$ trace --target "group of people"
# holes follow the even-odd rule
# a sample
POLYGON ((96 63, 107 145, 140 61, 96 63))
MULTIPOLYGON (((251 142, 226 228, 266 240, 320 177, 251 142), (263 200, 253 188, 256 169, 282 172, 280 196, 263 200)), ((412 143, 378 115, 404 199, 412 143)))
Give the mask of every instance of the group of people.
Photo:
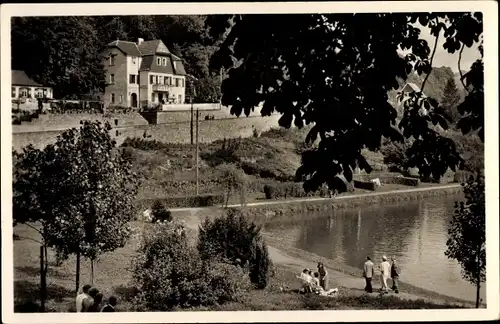
MULTIPOLYGON (((392 263, 389 263, 387 257, 384 255, 378 269, 380 271, 380 275, 381 293, 387 293, 391 290, 395 292, 395 293, 399 293, 398 282, 399 281, 400 269, 394 257, 392 257, 392 263), (388 286, 388 282, 387 282, 390 277, 392 280, 392 286, 390 289, 388 286)), ((373 293, 372 280, 375 275, 375 266, 370 257, 367 257, 367 261, 364 263, 363 272, 363 276, 366 282, 365 291, 369 293, 373 293)))
POLYGON ((313 271, 309 269, 304 269, 298 278, 302 280, 302 291, 306 293, 309 292, 313 292, 319 295, 331 296, 338 292, 337 288, 332 289, 328 289, 328 273, 323 263, 319 262, 317 267, 317 271, 313 273, 313 271))
POLYGON ((82 289, 82 293, 78 294, 76 298, 76 312, 115 312, 115 307, 117 303, 117 298, 114 296, 110 296, 106 304, 102 305, 103 301, 104 295, 98 291, 98 289, 89 285, 84 285, 82 289))

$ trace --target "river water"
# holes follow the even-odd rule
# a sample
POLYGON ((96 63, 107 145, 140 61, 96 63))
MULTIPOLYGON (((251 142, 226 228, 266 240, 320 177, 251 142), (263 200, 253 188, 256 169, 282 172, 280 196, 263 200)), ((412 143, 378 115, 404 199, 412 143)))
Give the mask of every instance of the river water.
MULTIPOLYGON (((474 301, 476 295, 474 286, 461 278, 460 265, 454 260, 448 259, 445 255, 448 225, 453 216, 454 202, 461 197, 445 197, 400 203, 399 205, 389 205, 323 212, 315 217, 307 217, 298 223, 291 225, 265 225, 265 230, 286 241, 289 245, 351 267, 361 268, 367 256, 371 256, 375 264, 380 263, 381 255, 395 256, 402 270, 400 280, 407 283, 453 297, 474 301)), ((486 303, 486 289, 482 287, 481 296, 486 303)))

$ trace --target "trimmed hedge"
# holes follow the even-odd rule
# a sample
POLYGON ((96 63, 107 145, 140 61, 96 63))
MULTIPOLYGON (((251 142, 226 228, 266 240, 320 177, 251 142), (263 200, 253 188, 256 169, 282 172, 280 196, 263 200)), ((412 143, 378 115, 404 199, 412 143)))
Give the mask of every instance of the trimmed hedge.
POLYGON ((289 182, 287 183, 280 183, 276 185, 265 185, 263 190, 267 199, 290 198, 302 198, 317 195, 328 197, 330 193, 327 186, 322 186, 317 192, 312 192, 306 193, 303 187, 303 183, 299 182, 289 182))
POLYGON ((375 191, 376 189, 376 184, 370 181, 366 181, 354 180, 354 187, 360 189, 370 190, 375 191))
POLYGON ((143 206, 145 208, 150 208, 156 201, 160 201, 165 206, 169 208, 194 207, 206 207, 218 205, 224 203, 224 194, 204 194, 197 196, 187 196, 169 197, 150 199, 146 199, 139 201, 139 205, 143 206))
POLYGON ((399 184, 407 186, 419 186, 420 184, 420 179, 411 177, 394 177, 392 183, 397 184, 399 184))

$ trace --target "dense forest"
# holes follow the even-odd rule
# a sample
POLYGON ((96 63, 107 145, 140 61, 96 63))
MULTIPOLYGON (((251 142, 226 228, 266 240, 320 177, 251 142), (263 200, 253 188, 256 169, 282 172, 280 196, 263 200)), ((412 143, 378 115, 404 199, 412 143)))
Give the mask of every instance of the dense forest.
POLYGON ((93 17, 16 17, 12 19, 12 69, 23 70, 36 81, 53 87, 57 98, 80 98, 97 94, 102 90, 104 77, 101 62, 101 53, 107 43, 117 39, 132 41, 142 38, 146 40, 161 39, 174 54, 182 58, 187 72, 198 79, 196 86, 196 101, 206 101, 213 97, 220 98, 220 70, 214 71, 209 70, 209 59, 219 47, 219 42, 209 35, 205 26, 206 16, 95 16, 93 17))

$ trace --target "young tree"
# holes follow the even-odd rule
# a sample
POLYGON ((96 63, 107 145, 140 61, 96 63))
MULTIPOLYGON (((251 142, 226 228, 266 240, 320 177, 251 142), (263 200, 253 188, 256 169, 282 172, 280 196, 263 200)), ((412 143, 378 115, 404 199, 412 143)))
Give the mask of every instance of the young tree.
POLYGON ((467 280, 476 286, 476 308, 479 308, 481 282, 485 281, 486 261, 485 230, 485 195, 484 176, 478 171, 476 177, 471 176, 466 183, 462 184, 465 197, 465 201, 455 202, 455 212, 448 231, 447 249, 444 254, 449 258, 457 260, 461 265, 463 278, 467 280))
MULTIPOLYGON (((277 112, 282 114, 279 125, 286 127, 314 124, 305 141, 313 142, 320 137, 318 147, 303 152, 301 165, 296 173, 309 177, 304 183, 306 191, 315 191, 325 182, 334 189, 345 190, 337 179, 341 174, 350 182, 355 165, 369 173, 372 169, 362 153, 362 148, 375 151, 380 148, 382 136, 396 142, 410 137, 414 139, 409 163, 411 167, 417 167, 422 176, 441 177, 449 168, 453 169, 462 162, 453 142, 432 128, 432 124, 447 128, 447 117, 444 110, 435 99, 423 96, 440 36, 444 33, 443 49, 453 53, 478 42, 483 32, 482 13, 477 13, 353 14, 253 15, 219 15, 206 18, 213 38, 224 38, 221 47, 212 57, 211 63, 213 70, 222 67, 230 73, 222 85, 222 104, 228 106, 235 115, 248 114, 259 104, 263 104, 262 116, 277 112), (425 77, 420 90, 405 101, 404 114, 396 128, 397 111, 388 102, 388 91, 399 88, 398 79, 406 80, 408 75, 415 71, 425 77), (415 22, 430 29, 434 39, 432 47, 421 37, 415 22), (400 57, 400 49, 412 52, 400 57), (366 28, 367 24, 377 28, 366 28)), ((466 80, 475 90, 469 94, 462 107, 469 121, 463 125, 464 132, 477 129, 482 137, 483 94, 481 83, 482 59, 471 68, 466 80)))
POLYGON ((247 182, 246 177, 244 173, 241 169, 236 168, 233 164, 223 164, 218 167, 221 174, 220 179, 222 187, 227 190, 225 206, 228 206, 229 199, 234 190, 240 193, 240 202, 243 206, 245 203, 245 197, 247 182))
POLYGON ((453 123, 455 123, 460 119, 460 115, 457 108, 460 100, 460 96, 455 81, 453 77, 448 79, 443 92, 442 105, 445 110, 450 114, 453 123))
POLYGON ((79 283, 79 268, 81 255, 91 260, 92 270, 95 261, 99 255, 123 246, 130 233, 129 222, 134 214, 133 203, 138 185, 137 176, 131 172, 130 163, 122 157, 121 151, 116 150, 116 144, 109 133, 111 126, 107 122, 104 126, 99 122, 84 121, 79 129, 69 129, 59 136, 54 144, 47 145, 42 151, 31 146, 24 148, 23 152, 14 154, 16 162, 14 166, 14 218, 17 222, 28 223, 39 221, 42 226, 41 232, 45 246, 53 247, 61 258, 65 259, 71 254, 77 254, 77 271, 76 278, 77 290, 79 283))

